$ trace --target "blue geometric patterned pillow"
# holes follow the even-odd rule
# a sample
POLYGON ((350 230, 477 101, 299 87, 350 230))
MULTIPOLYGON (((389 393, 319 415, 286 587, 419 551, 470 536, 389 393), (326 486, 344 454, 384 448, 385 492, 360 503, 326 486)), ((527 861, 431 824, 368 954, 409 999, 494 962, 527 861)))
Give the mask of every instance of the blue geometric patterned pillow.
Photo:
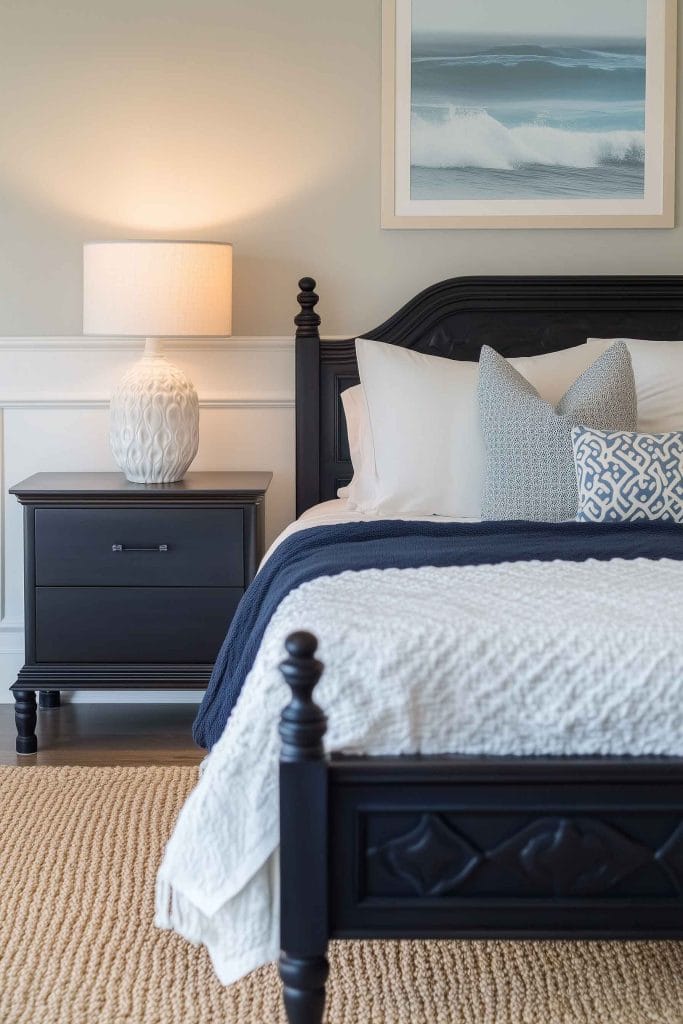
POLYGON ((683 432, 656 434, 599 431, 584 427, 573 427, 572 436, 579 494, 578 521, 601 522, 621 522, 641 520, 658 520, 683 523, 683 432))

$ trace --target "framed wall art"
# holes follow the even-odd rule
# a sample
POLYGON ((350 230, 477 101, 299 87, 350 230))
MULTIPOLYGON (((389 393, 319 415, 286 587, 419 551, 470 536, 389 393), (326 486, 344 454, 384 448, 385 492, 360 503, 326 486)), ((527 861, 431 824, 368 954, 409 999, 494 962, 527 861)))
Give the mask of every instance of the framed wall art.
POLYGON ((382 226, 389 228, 592 228, 674 227, 677 0, 388 0, 383 0, 383 167, 382 226))

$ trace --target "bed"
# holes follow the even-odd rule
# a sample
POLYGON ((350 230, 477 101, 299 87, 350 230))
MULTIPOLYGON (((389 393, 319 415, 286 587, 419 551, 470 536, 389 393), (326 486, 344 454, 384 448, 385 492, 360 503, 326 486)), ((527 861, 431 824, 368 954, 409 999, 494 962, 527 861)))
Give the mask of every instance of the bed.
MULTIPOLYGON (((591 759, 323 758, 325 719, 312 700, 320 668, 310 636, 291 637, 283 671, 295 695, 282 720, 281 809, 281 973, 290 1024, 319 1024, 323 1011, 328 938, 394 937, 609 938, 683 937, 683 891, 663 866, 675 860, 683 872, 683 762, 677 759, 591 759), (496 818, 504 819, 510 858, 524 860, 523 883, 506 866, 481 889, 471 861, 491 852, 469 838, 495 827, 496 818), (368 857, 380 841, 397 866, 390 887, 386 878, 368 878, 368 857), (586 842, 602 863, 585 895, 573 895, 572 888, 584 866, 586 842), (633 872, 628 837, 634 833, 650 852, 649 864, 633 872)), ((367 337, 454 359, 476 359, 483 343, 509 356, 525 356, 579 344, 588 337, 683 338, 683 281, 679 278, 458 278, 425 290, 367 337)), ((300 281, 301 314, 297 318, 297 514, 333 496, 351 478, 339 394, 359 380, 353 343, 320 341, 314 281, 300 281)))
MULTIPOLYGON (((600 756, 565 754, 561 739, 531 735, 516 756, 468 753, 468 742, 458 743, 459 755, 442 754, 438 738, 418 756, 410 743, 379 746, 373 754, 348 752, 343 710, 344 659, 354 667, 349 677, 362 683, 364 659, 369 680, 376 668, 370 612, 367 634, 354 650, 341 609, 354 609, 353 573, 334 568, 337 591, 328 596, 330 570, 338 548, 353 541, 357 569, 374 569, 363 547, 383 544, 387 533, 404 544, 397 568, 407 577, 424 565, 440 565, 438 552, 453 541, 476 548, 483 531, 477 524, 396 522, 382 526, 361 520, 334 527, 339 511, 331 503, 352 474, 340 395, 359 380, 354 343, 320 340, 314 280, 301 280, 296 345, 297 512, 310 528, 281 540, 256 579, 263 592, 296 564, 298 588, 283 601, 274 619, 279 630, 293 622, 281 671, 292 695, 280 714, 279 820, 262 818, 263 834, 249 838, 229 872, 205 834, 192 859, 171 843, 158 883, 157 922, 203 942, 226 920, 211 916, 228 895, 239 897, 231 916, 251 930, 255 907, 280 906, 268 920, 279 925, 280 969, 289 1024, 320 1024, 324 1010, 328 941, 367 938, 683 938, 683 760, 679 755, 679 696, 673 686, 652 693, 652 701, 609 709, 622 733, 611 754, 600 756), (181 860, 190 897, 194 873, 206 867, 223 880, 196 916, 193 901, 178 894, 181 860), (237 890, 248 873, 240 858, 247 847, 262 866, 259 892, 243 898, 237 890), (669 730, 661 756, 637 755, 640 728, 646 736, 669 730), (430 560, 410 562, 412 547, 424 543, 430 560), (545 742, 553 757, 535 753, 545 742)), ((476 360, 485 343, 507 356, 531 356, 579 345, 588 337, 683 338, 683 277, 605 278, 474 278, 449 280, 424 291, 368 337, 455 360, 476 360)), ((209 816, 210 802, 232 785, 230 813, 212 812, 217 831, 241 830, 249 778, 262 770, 276 742, 262 722, 263 695, 252 686, 215 750, 223 743, 223 772, 213 752, 186 818, 186 833, 209 816), (241 721, 242 748, 228 746, 241 721)), ((683 680, 677 642, 681 577, 680 528, 629 532, 628 543, 645 544, 623 557, 618 529, 602 554, 605 609, 616 608, 609 574, 642 571, 642 604, 654 622, 660 572, 668 575, 668 594, 675 616, 656 615, 671 672, 683 680)), ((563 545, 583 544, 591 529, 517 524, 491 527, 487 542, 502 547, 490 572, 506 571, 506 550, 526 545, 537 573, 563 545)), ((442 626, 435 606, 434 621, 421 622, 409 674, 430 676, 442 626)), ((561 637, 563 605, 569 617, 581 604, 582 573, 569 570, 554 594, 556 633, 544 638, 546 649, 561 637)), ((243 625, 260 659, 268 659, 268 680, 274 695, 281 640, 272 623, 264 637, 253 629, 256 619, 243 625)), ((219 974, 227 981, 267 960, 279 937, 265 934, 257 960, 235 956, 219 974)), ((505 651, 506 600, 512 622, 518 610, 507 584, 496 588, 501 648, 505 651)), ((476 632, 478 615, 464 601, 472 581, 465 575, 452 612, 476 632)), ((538 619, 552 586, 519 612, 538 619)), ((367 685, 357 695, 372 716, 372 686, 367 685)), ((278 799, 268 771, 261 786, 268 800, 278 799)), ((522 736, 525 708, 520 702, 516 727, 522 736)), ((368 610, 381 598, 379 589, 368 597, 368 610)), ((485 749, 497 750, 494 728, 485 749)), ((643 749, 657 748, 657 740, 643 739, 643 749)), ((655 652, 659 635, 652 625, 655 652)))

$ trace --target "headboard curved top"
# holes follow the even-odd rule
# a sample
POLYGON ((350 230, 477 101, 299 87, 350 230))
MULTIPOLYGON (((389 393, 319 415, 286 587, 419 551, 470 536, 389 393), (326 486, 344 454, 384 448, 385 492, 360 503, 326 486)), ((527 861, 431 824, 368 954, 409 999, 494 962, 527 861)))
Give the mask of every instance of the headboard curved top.
MULTIPOLYGON (((683 338, 683 276, 557 277, 499 277, 457 277, 431 286, 414 297, 385 322, 362 336, 429 354, 459 360, 477 361, 482 345, 489 345, 507 357, 537 355, 584 343, 588 337, 627 337, 660 340, 683 338)), ((340 397, 342 392, 359 381, 354 338, 342 341, 320 340, 315 280, 306 277, 299 282, 301 311, 296 318, 296 425, 297 515, 319 502, 335 497, 338 488, 349 482, 352 470, 340 397)))

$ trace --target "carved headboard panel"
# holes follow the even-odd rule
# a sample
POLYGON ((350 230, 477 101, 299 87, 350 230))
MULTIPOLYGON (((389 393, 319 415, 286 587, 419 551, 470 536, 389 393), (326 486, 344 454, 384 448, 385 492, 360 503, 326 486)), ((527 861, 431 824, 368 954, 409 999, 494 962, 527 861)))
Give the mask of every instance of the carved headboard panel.
MULTIPOLYGON (((420 293, 382 325, 361 335, 425 353, 461 360, 477 360, 484 343, 508 357, 533 355, 563 349, 585 342, 588 337, 626 337, 656 339, 683 339, 683 277, 486 277, 457 278, 441 282, 420 293)), ((338 341, 320 340, 314 279, 302 279, 298 301, 302 310, 296 318, 296 417, 297 515, 319 502, 335 497, 337 489, 349 481, 352 472, 340 395, 359 380, 354 339, 338 341)))

